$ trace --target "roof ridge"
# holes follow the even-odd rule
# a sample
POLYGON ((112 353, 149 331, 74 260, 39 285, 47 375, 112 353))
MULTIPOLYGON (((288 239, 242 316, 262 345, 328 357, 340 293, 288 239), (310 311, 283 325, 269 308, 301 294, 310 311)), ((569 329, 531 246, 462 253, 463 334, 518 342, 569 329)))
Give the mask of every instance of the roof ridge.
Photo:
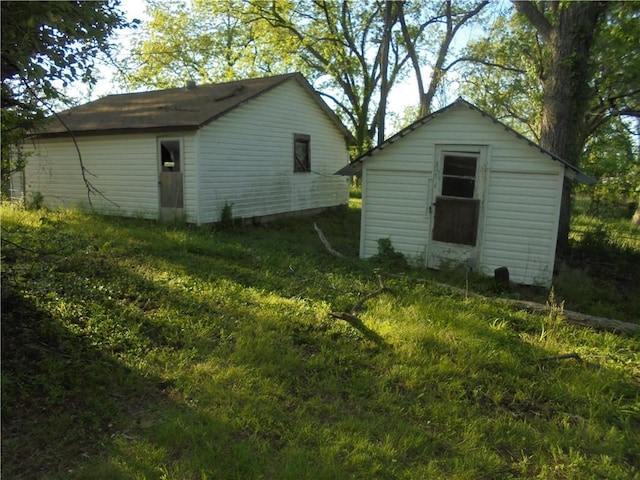
MULTIPOLYGON (((235 83, 244 83, 253 81, 290 77, 300 74, 300 72, 290 72, 288 73, 258 77, 253 77, 221 82, 213 82, 198 84, 190 89, 194 89, 219 86, 223 86, 235 83)), ((117 93, 111 93, 87 103, 89 103, 109 97, 123 96, 128 95, 139 95, 155 93, 166 92, 174 90, 178 91, 188 89, 188 87, 184 86, 177 86, 166 88, 160 88, 149 90, 136 91, 117 93)))
POLYGON ((347 166, 335 173, 345 175, 354 175, 360 170, 365 158, 371 156, 376 151, 381 150, 429 122, 438 116, 457 105, 461 105, 481 115, 501 127, 521 141, 528 143, 530 147, 536 149, 541 153, 560 163, 567 169, 574 173, 569 177, 589 185, 595 183, 595 180, 585 174, 577 167, 571 164, 550 151, 542 147, 537 143, 515 130, 474 104, 459 96, 455 101, 444 107, 436 111, 423 116, 377 145, 362 154, 354 160, 347 166))
POLYGON ((266 94, 288 82, 294 81, 308 92, 319 106, 336 125, 347 139, 352 139, 351 134, 300 72, 290 72, 282 74, 194 86, 109 95, 93 101, 65 110, 50 118, 50 122, 42 131, 32 133, 36 136, 89 135, 152 132, 174 132, 199 129, 260 96, 266 94))

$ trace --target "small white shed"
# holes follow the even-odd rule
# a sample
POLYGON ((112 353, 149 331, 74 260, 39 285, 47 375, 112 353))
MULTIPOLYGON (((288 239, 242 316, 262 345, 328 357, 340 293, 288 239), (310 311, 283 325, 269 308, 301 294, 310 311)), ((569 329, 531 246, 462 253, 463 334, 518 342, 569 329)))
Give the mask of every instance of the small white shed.
POLYGON ((512 281, 524 284, 549 286, 552 280, 563 182, 565 177, 591 183, 591 179, 569 164, 532 142, 465 100, 459 99, 451 105, 419 120, 374 148, 337 173, 347 175, 362 172, 363 196, 360 247, 360 256, 365 259, 378 253, 378 240, 389 238, 394 248, 415 262, 437 269, 448 263, 462 264, 492 276, 496 268, 507 267, 512 281))
POLYGON ((190 223, 203 224, 219 222, 225 205, 230 206, 233 216, 247 219, 318 210, 348 203, 348 180, 331 175, 349 162, 348 143, 353 137, 300 73, 270 77, 131 94, 112 95, 60 113, 46 129, 34 135, 25 172, 25 193, 41 195, 47 207, 86 205, 89 197, 80 165, 79 154, 85 167, 84 176, 96 190, 90 197, 94 208, 101 213, 148 218, 180 218, 190 223))

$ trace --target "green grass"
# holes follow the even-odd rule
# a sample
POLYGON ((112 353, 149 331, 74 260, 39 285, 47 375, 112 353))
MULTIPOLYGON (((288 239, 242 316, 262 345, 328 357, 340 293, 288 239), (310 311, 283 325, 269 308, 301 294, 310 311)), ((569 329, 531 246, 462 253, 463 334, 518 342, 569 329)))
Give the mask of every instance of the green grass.
POLYGON ((88 216, 75 212, 28 211, 2 206, 2 478, 89 479, 319 479, 640 478, 640 339, 572 327, 553 315, 530 314, 472 296, 466 298, 430 280, 468 281, 470 289, 485 292, 493 288, 485 279, 403 269, 357 260, 359 208, 351 208, 314 217, 274 222, 268 226, 224 229, 163 225, 140 220, 88 216), (359 314, 362 324, 331 318, 331 311, 348 311, 363 295, 377 289, 380 274, 391 291, 368 300, 359 314), (327 255, 313 228, 314 220, 344 259, 327 255), (548 356, 577 352, 583 360, 540 361, 548 356))
POLYGON ((626 207, 605 209, 600 216, 596 217, 589 212, 589 202, 587 198, 578 196, 574 201, 574 211, 572 217, 572 231, 570 237, 573 249, 572 255, 562 267, 554 282, 557 295, 566 301, 567 308, 634 323, 640 323, 640 228, 631 224, 630 220, 632 212, 626 207))

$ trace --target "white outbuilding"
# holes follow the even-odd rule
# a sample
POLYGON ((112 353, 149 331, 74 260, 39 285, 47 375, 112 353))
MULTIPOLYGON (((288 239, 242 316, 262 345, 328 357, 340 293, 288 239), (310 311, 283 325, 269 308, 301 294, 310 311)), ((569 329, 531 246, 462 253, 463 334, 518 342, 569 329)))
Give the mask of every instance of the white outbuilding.
POLYGON ((512 281, 523 284, 549 286, 552 280, 563 183, 565 177, 587 183, 593 181, 573 166, 537 145, 465 100, 459 99, 452 104, 419 120, 386 140, 336 173, 350 176, 361 172, 363 185, 360 248, 360 257, 367 258, 378 253, 379 239, 389 239, 393 248, 419 264, 438 269, 448 264, 461 264, 492 276, 497 268, 506 267, 512 281))
POLYGON ((62 112, 43 130, 34 135, 25 149, 29 152, 24 181, 26 197, 38 196, 50 207, 91 205, 99 213, 157 219, 177 218, 193 224, 206 224, 221 221, 223 212, 246 219, 319 210, 348 203, 349 188, 347 179, 333 176, 333 172, 349 163, 348 143, 353 137, 300 73, 206 85, 189 84, 183 88, 109 96, 62 112))

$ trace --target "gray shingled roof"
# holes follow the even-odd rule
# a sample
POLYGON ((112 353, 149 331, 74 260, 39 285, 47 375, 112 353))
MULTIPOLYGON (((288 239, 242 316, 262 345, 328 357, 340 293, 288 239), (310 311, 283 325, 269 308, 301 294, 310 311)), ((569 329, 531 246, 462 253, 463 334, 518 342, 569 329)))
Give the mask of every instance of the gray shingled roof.
POLYGON ((294 80, 307 89, 314 99, 349 140, 353 138, 337 117, 300 73, 291 73, 282 75, 212 84, 128 94, 109 95, 89 103, 60 112, 45 129, 35 134, 44 137, 70 135, 69 130, 75 135, 111 134, 192 130, 197 129, 213 121, 250 100, 290 80, 294 80))

